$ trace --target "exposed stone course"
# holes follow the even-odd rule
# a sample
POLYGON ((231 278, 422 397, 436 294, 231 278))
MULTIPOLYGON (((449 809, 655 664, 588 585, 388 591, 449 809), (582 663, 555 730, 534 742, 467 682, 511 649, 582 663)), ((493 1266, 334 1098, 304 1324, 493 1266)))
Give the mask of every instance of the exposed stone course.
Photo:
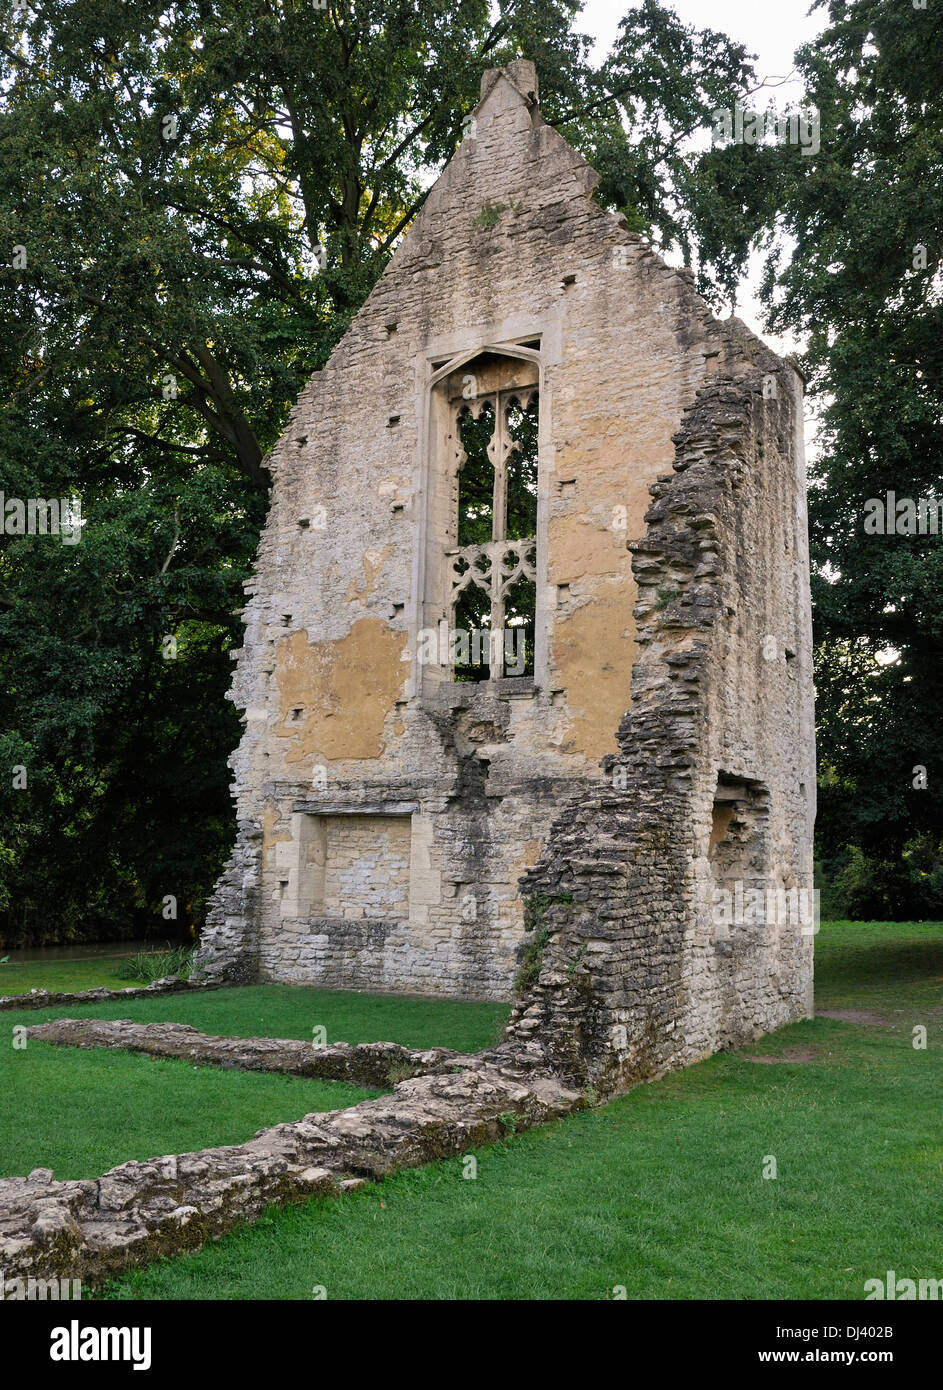
POLYGON ((165 994, 202 990, 212 987, 211 982, 193 983, 176 976, 167 976, 143 986, 118 989, 97 988, 76 992, 55 992, 43 990, 32 990, 26 993, 0 997, 0 1010, 38 1009, 68 1005, 147 998, 165 994))
POLYGON ((294 1039, 221 1037, 203 1034, 189 1025, 167 1022, 140 1024, 127 1020, 61 1019, 27 1028, 27 1039, 80 1048, 108 1048, 142 1052, 157 1057, 177 1058, 201 1065, 213 1065, 247 1071, 278 1072, 303 1077, 318 1077, 382 1089, 409 1075, 438 1073, 464 1065, 474 1065, 474 1059, 446 1048, 412 1049, 387 1041, 352 1045, 343 1042, 321 1045, 294 1039))

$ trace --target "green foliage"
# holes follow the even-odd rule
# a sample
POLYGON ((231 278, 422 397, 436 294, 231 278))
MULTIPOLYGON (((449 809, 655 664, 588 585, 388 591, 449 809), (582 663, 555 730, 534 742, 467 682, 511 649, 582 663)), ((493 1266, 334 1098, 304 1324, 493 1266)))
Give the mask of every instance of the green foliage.
POLYGON ((8 885, 8 877, 15 862, 15 856, 13 848, 0 842, 0 915, 8 909, 10 904, 10 893, 8 885))
POLYGON ((745 47, 713 29, 694 30, 658 0, 645 0, 627 11, 608 59, 586 84, 586 105, 552 121, 602 175, 597 197, 623 214, 630 228, 649 236, 660 249, 678 248, 689 265, 697 247, 704 268, 698 287, 712 299, 720 296, 705 267, 727 265, 727 246, 712 235, 717 208, 704 200, 702 189, 712 154, 693 146, 686 137, 710 125, 712 111, 742 103, 755 84, 751 57, 745 47))
POLYGON ((543 893, 531 893, 526 896, 524 903, 524 919, 523 923, 525 932, 530 932, 541 929, 545 924, 547 912, 553 904, 567 904, 573 901, 572 895, 567 893, 556 895, 551 895, 543 893))
POLYGON ((820 455, 811 466, 810 513, 820 776, 817 846, 840 903, 856 913, 924 916, 939 911, 934 871, 912 871, 913 844, 935 864, 943 853, 943 764, 940 757, 943 705, 939 671, 943 642, 943 535, 903 536, 865 534, 865 503, 890 493, 916 500, 939 495, 943 449, 943 150, 939 134, 943 124, 943 33, 937 12, 872 0, 831 0, 822 34, 796 55, 809 104, 820 113, 820 153, 808 157, 792 145, 718 148, 701 164, 693 203, 705 233, 701 253, 732 275, 752 245, 769 246, 763 290, 772 329, 806 336, 803 367, 821 426, 820 455))
POLYGON ((515 991, 519 994, 537 983, 542 966, 544 951, 551 934, 549 928, 542 926, 535 929, 525 941, 521 950, 518 969, 515 978, 515 991))
POLYGON ((900 903, 908 904, 915 920, 943 918, 943 854, 936 836, 922 835, 905 842, 900 857, 869 855, 857 844, 847 844, 830 860, 821 864, 822 884, 821 906, 823 915, 855 921, 887 919, 900 903))
POLYGON ((485 202, 471 224, 479 228, 492 228, 497 224, 503 211, 507 210, 507 205, 503 203, 497 203, 485 202))
POLYGON ((404 1080, 409 1079, 415 1075, 415 1069, 404 1063, 401 1062, 397 1063, 391 1063, 387 1073, 389 1085, 394 1086, 404 1080))
POLYGON ((700 156, 681 154, 673 130, 709 120, 710 107, 743 91, 750 77, 743 49, 715 33, 696 34, 653 0, 629 11, 613 56, 596 68, 573 0, 333 0, 328 12, 307 1, 183 0, 178 4, 46 1, 5 15, 0 47, 0 487, 8 497, 79 498, 85 523, 80 544, 64 545, 56 536, 0 536, 0 940, 9 944, 165 935, 162 901, 177 898, 179 938, 188 943, 204 921, 206 897, 226 857, 234 830, 226 758, 240 737, 238 714, 225 700, 243 597, 268 499, 266 458, 305 379, 324 364, 420 207, 431 180, 463 138, 462 117, 476 106, 482 70, 525 54, 538 64, 543 114, 598 165, 602 200, 663 245, 687 245, 700 232, 686 204, 700 156), (28 787, 12 789, 11 769, 26 767, 28 787), (25 247, 26 265, 15 269, 6 248, 25 247))
POLYGON ((518 970, 515 977, 515 991, 519 994, 536 984, 542 967, 545 948, 554 931, 546 919, 548 910, 552 905, 569 903, 573 900, 570 894, 551 895, 536 893, 526 896, 524 902, 524 929, 527 934, 520 951, 518 970))
POLYGON ((189 978, 192 965, 192 950, 182 946, 161 952, 142 952, 124 961, 114 971, 117 978, 138 981, 147 984, 167 976, 178 976, 183 979, 189 978))
POLYGON ((798 238, 794 258, 780 278, 781 303, 774 318, 809 332, 808 368, 822 407, 824 452, 816 467, 810 507, 817 642, 816 681, 820 715, 820 754, 826 772, 821 800, 820 840, 823 857, 855 845, 861 854, 847 861, 843 881, 858 912, 925 915, 939 913, 938 874, 922 866, 943 856, 943 764, 940 757, 943 704, 939 673, 943 642, 943 536, 866 536, 863 504, 890 491, 914 499, 939 494, 943 451, 943 323, 939 281, 943 258, 943 148, 938 135, 943 124, 943 31, 931 12, 897 10, 872 0, 833 8, 830 29, 800 55, 812 98, 822 109, 822 156, 790 193, 785 225, 798 238), (914 266, 917 247, 926 249, 926 269, 914 266), (914 786, 919 766, 927 769, 927 787, 914 786), (871 887, 862 878, 862 860, 870 865, 871 887))

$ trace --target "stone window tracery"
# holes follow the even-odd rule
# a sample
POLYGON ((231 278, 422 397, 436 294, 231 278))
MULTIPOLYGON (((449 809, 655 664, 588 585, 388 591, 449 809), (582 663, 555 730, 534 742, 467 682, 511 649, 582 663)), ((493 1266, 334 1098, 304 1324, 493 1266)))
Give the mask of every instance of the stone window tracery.
POLYGON ((456 680, 481 680, 508 675, 533 675, 536 581, 538 393, 537 386, 515 386, 460 398, 450 403, 455 493, 455 548, 446 551, 454 630, 491 633, 489 660, 454 659, 456 680))

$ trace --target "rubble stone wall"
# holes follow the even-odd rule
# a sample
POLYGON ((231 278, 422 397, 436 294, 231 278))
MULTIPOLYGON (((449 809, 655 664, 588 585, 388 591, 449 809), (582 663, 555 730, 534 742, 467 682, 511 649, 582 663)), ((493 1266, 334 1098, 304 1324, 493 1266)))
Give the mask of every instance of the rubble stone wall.
POLYGON ((796 373, 732 322, 730 369, 701 391, 678 432, 674 474, 654 484, 645 537, 633 546, 639 655, 633 675, 633 702, 620 727, 612 784, 573 799, 556 822, 540 860, 525 879, 535 927, 544 943, 539 978, 514 1008, 507 1036, 539 1041, 555 1070, 608 1091, 621 1089, 810 1014, 812 983, 812 827, 814 812, 814 748, 804 471, 801 441, 801 384, 796 373), (773 891, 776 909, 758 916, 736 911, 737 883, 742 897, 773 891), (724 893, 735 909, 726 921, 724 893))

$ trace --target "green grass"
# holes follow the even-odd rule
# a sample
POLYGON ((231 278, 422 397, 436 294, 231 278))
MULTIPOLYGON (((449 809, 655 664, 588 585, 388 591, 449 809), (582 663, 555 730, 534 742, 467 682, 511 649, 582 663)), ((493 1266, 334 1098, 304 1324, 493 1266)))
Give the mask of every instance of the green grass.
POLYGON ((818 1007, 871 1009, 891 1017, 891 1027, 866 1027, 822 1019, 789 1026, 740 1054, 721 1055, 541 1131, 527 1132, 478 1153, 478 1179, 464 1180, 461 1159, 403 1174, 345 1197, 277 1211, 195 1255, 163 1262, 114 1282, 105 1293, 110 1298, 307 1299, 319 1284, 331 1299, 603 1299, 622 1285, 630 1298, 863 1298, 863 1282, 892 1268, 902 1276, 943 1277, 943 1008, 943 926, 912 924, 839 924, 823 929, 818 946, 818 1007), (795 1046, 814 1051, 813 1062, 758 1065, 748 1055, 775 1055, 795 1046), (928 1050, 913 1050, 910 1029, 919 1022, 928 1026, 928 1050), (777 1180, 761 1177, 767 1154, 778 1160, 777 1180))
POLYGON ((373 995, 277 985, 257 985, 193 994, 159 996, 152 998, 52 1007, 44 1009, 4 1011, 0 1016, 0 1030, 10 1023, 36 1023, 58 1017, 128 1018, 137 1022, 172 1021, 189 1024, 207 1033, 241 1037, 264 1036, 311 1040, 313 1027, 324 1026, 328 1042, 392 1041, 411 1047, 447 1046, 462 1051, 477 1051, 495 1042, 509 1011, 507 1004, 455 1001, 403 995, 373 995))
POLYGON ((32 988, 60 992, 73 992, 102 987, 112 989, 134 987, 134 982, 120 976, 119 971, 127 966, 132 956, 131 952, 122 953, 120 947, 116 947, 114 956, 67 960, 8 962, 0 965, 0 995, 11 995, 29 992, 32 988))
POLYGON ((902 1013, 916 1017, 922 1010, 943 1011, 943 926, 931 923, 842 922, 829 923, 816 939, 816 1008, 821 1009, 866 1009, 893 1017, 902 1013))
MULTIPOLYGON (((374 1093, 343 1084, 199 1068, 174 1060, 151 1061, 143 1054, 60 1048, 31 1041, 23 1051, 11 1048, 12 1028, 64 1016, 183 1022, 210 1033, 244 1037, 268 1036, 311 1040, 313 1026, 325 1026, 328 1040, 353 1042, 391 1040, 417 1047, 440 1045, 475 1051, 495 1041, 508 1011, 506 1005, 329 991, 268 985, 146 999, 0 1013, 0 1176, 22 1174, 37 1166, 53 1168, 57 1178, 95 1177, 121 1161, 247 1140, 258 1129, 312 1112, 348 1106, 374 1093)), ((43 985, 62 968, 52 963, 33 975, 43 985)))
POLYGON ((25 1049, 14 1049, 2 1015, 0 1027, 7 1033, 0 1051, 0 1093, 3 1099, 0 1126, 0 1176, 24 1175, 36 1167, 49 1167, 59 1180, 96 1177, 123 1161, 246 1141, 260 1128, 300 1118, 305 1113, 349 1106, 376 1093, 341 1083, 196 1067, 178 1060, 150 1060, 145 1054, 64 1048, 29 1040, 25 1049))

